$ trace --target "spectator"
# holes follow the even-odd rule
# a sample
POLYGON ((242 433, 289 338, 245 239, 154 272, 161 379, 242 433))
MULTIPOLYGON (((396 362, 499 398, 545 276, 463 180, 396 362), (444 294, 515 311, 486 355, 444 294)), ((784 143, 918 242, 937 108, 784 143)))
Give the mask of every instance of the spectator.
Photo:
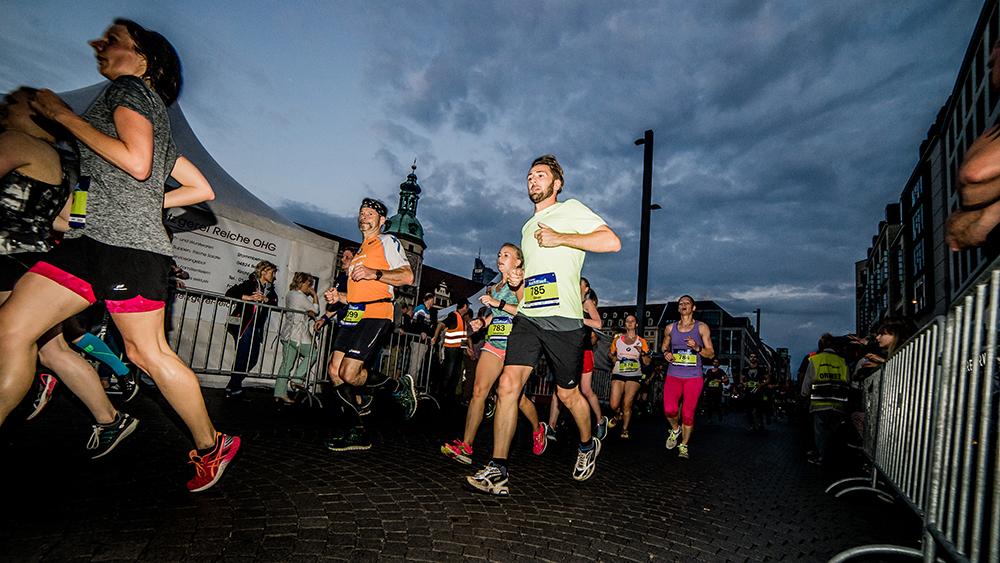
POLYGON ((828 333, 821 336, 818 345, 820 352, 810 357, 808 366, 802 382, 801 396, 809 398, 809 409, 814 419, 814 435, 816 450, 809 453, 806 461, 818 465, 828 460, 829 444, 832 437, 844 419, 847 403, 850 384, 850 374, 846 363, 843 358, 834 351, 834 338, 828 333))
POLYGON ((278 299, 273 287, 277 266, 266 260, 261 260, 247 280, 230 288, 224 295, 229 298, 243 300, 251 303, 234 303, 233 315, 239 318, 239 323, 229 323, 227 330, 236 343, 236 355, 232 368, 232 375, 226 387, 227 397, 247 401, 242 385, 247 373, 256 366, 268 316, 268 308, 262 305, 277 305, 278 299))
POLYGON ((315 362, 318 355, 313 343, 310 319, 318 315, 318 300, 313 284, 313 276, 305 272, 295 272, 286 295, 285 307, 298 312, 292 313, 284 313, 278 336, 282 346, 282 362, 278 372, 274 390, 275 402, 294 403, 287 395, 288 389, 296 390, 304 388, 303 382, 309 370, 315 362), (293 366, 298 359, 302 358, 295 370, 289 378, 293 366), (304 315, 297 311, 305 311, 304 315))
POLYGON ((438 323, 431 341, 432 346, 436 344, 439 336, 444 332, 444 361, 440 378, 439 399, 446 403, 450 402, 455 398, 457 381, 461 374, 463 366, 462 361, 463 351, 468 335, 468 325, 466 316, 470 307, 468 299, 460 298, 455 302, 456 310, 448 314, 445 320, 438 323))
POLYGON ((403 329, 414 335, 419 335, 419 338, 414 338, 410 343, 410 359, 407 373, 419 381, 423 372, 424 362, 428 354, 429 346, 427 341, 433 327, 432 312, 434 297, 433 293, 425 293, 422 302, 414 308, 410 324, 403 329))

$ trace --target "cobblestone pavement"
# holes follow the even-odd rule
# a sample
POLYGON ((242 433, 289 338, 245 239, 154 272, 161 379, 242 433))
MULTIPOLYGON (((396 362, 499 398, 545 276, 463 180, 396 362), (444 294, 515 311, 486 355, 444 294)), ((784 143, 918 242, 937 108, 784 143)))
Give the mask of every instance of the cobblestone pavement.
POLYGON ((554 561, 715 562, 824 561, 846 548, 877 542, 917 547, 920 523, 907 509, 868 497, 838 500, 824 493, 824 487, 849 468, 821 468, 806 464, 803 454, 810 442, 807 430, 779 420, 766 433, 748 434, 742 416, 730 415, 723 424, 710 425, 699 417, 688 461, 663 447, 667 424, 661 416, 634 422, 627 442, 610 430, 592 479, 582 484, 571 479, 577 441, 574 430, 565 430, 541 457, 531 455, 528 425, 521 421, 510 458, 511 498, 497 499, 465 491, 459 483, 489 460, 493 425, 488 420, 481 430, 471 468, 441 456, 439 445, 459 435, 464 413, 441 414, 425 401, 414 419, 403 423, 390 400, 380 397, 367 424, 375 445, 369 452, 332 453, 322 447, 330 427, 324 410, 297 405, 278 407, 264 390, 250 390, 251 403, 230 403, 216 390, 204 390, 217 428, 242 437, 242 450, 218 485, 204 493, 190 494, 183 484, 193 476, 193 467, 185 464, 191 446, 176 417, 155 390, 146 389, 123 409, 141 420, 138 430, 107 457, 91 461, 86 451, 91 425, 82 407, 62 389, 38 419, 24 423, 25 411, 16 410, 0 433, 0 474, 5 485, 0 520, 0 562, 227 561, 554 561))

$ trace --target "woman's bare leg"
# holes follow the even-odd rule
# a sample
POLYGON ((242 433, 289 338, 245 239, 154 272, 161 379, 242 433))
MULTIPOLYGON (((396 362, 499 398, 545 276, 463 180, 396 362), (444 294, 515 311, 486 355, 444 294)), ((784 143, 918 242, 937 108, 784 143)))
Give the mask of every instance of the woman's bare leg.
POLYGON ((38 350, 36 342, 52 327, 90 305, 87 299, 43 276, 29 272, 23 276, 0 308, 0 424, 20 402, 31 387, 35 371, 38 350))
POLYGON ((168 346, 164 333, 164 308, 152 311, 133 313, 112 313, 112 317, 124 340, 128 357, 154 380, 164 396, 186 424, 198 449, 208 449, 216 444, 216 431, 208 414, 197 376, 177 356, 168 346))
POLYGON ((597 395, 591 388, 593 372, 586 372, 581 375, 580 389, 590 406, 596 417, 599 424, 602 419, 602 414, 597 395))
POLYGON ((503 362, 497 356, 484 350, 477 365, 473 394, 468 408, 463 437, 463 441, 468 445, 472 445, 483 418, 486 399, 494 384, 501 374, 503 367, 503 362))
POLYGON ((640 386, 638 382, 629 381, 624 384, 624 403, 622 407, 623 411, 623 431, 627 430, 632 416, 632 407, 640 386))
POLYGON ((610 407, 613 413, 613 417, 619 416, 621 412, 621 404, 623 393, 625 386, 625 382, 618 380, 612 380, 611 385, 609 403, 610 401, 610 407))
POLYGON ((50 330, 39 342, 39 360, 55 372, 59 380, 67 386, 88 408, 98 423, 107 424, 116 421, 117 411, 110 402, 99 376, 91 365, 69 347, 62 334, 60 326, 50 330))

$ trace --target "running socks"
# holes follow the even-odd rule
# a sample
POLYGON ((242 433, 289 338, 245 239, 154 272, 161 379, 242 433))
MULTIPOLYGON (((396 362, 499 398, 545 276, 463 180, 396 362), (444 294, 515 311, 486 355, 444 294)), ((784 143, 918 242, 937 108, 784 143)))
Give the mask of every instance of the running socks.
POLYGON ((75 347, 111 368, 117 376, 123 376, 129 373, 128 367, 111 350, 104 341, 90 333, 86 333, 74 343, 75 347))
POLYGON ((491 462, 493 466, 499 469, 502 475, 505 479, 507 476, 507 458, 492 458, 491 462))
POLYGON ((595 447, 595 443, 592 437, 589 441, 585 442, 581 442, 579 449, 581 451, 589 451, 595 447))

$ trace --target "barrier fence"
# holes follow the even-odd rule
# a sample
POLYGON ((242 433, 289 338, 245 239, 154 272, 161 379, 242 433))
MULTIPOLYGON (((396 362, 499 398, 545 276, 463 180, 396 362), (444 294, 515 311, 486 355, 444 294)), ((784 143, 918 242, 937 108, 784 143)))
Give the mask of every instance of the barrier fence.
MULTIPOLYGON (((307 312, 230 298, 213 293, 185 289, 176 290, 167 313, 168 323, 167 339, 170 346, 193 371, 202 375, 227 376, 238 374, 267 385, 279 375, 283 357, 279 335, 284 325, 295 321, 297 317, 307 317, 307 312), (242 318, 235 316, 235 312, 248 309, 255 317, 249 329, 260 333, 250 345, 258 349, 257 362, 247 369, 234 369, 242 318)), ((440 370, 436 356, 440 351, 440 345, 430 346, 430 337, 394 330, 378 356, 377 370, 396 379, 404 374, 412 375, 421 398, 430 398, 440 370)), ((306 390, 310 404, 314 401, 322 404, 317 394, 321 385, 329 380, 326 371, 337 327, 328 323, 312 336, 316 360, 309 369, 306 382, 306 390)), ((529 380, 525 393, 533 397, 550 397, 554 385, 543 370, 529 380)), ((591 386, 601 402, 607 404, 610 394, 610 370, 595 369, 591 386)), ((299 357, 298 362, 309 360, 299 357)))
POLYGON ((828 487, 828 493, 841 488, 836 496, 859 490, 871 491, 888 498, 887 487, 906 502, 923 520, 923 540, 921 550, 889 545, 860 546, 841 553, 829 561, 836 563, 874 555, 905 555, 923 559, 927 563, 941 559, 962 563, 1000 563, 1000 474, 997 469, 997 453, 1000 447, 997 430, 997 409, 1000 384, 996 363, 997 310, 1000 294, 1000 267, 984 275, 946 314, 925 326, 885 363, 883 369, 863 383, 866 422, 863 449, 873 468, 868 478, 842 480, 828 487), (860 481, 869 485, 854 486, 860 481))

